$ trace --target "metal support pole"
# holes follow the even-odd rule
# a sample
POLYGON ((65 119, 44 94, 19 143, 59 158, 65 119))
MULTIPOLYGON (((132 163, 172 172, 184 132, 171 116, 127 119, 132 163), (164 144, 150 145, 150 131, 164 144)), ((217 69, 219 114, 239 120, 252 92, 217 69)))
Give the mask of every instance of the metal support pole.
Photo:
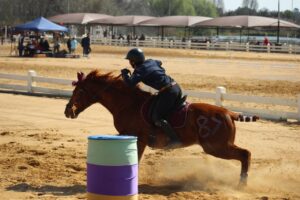
POLYGON ((278 0, 278 20, 277 35, 277 44, 281 43, 280 42, 280 0, 278 0))

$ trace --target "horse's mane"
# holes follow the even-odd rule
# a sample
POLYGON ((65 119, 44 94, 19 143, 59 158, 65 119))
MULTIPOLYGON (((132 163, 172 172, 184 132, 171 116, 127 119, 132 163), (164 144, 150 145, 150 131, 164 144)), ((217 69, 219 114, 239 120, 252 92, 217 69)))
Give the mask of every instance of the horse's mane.
POLYGON ((138 85, 134 87, 131 87, 126 84, 120 76, 114 76, 112 72, 106 73, 101 73, 99 69, 98 71, 97 69, 92 71, 86 76, 85 81, 88 81, 95 82, 100 85, 99 86, 104 84, 112 88, 114 88, 125 94, 125 95, 144 96, 150 95, 150 93, 142 90, 138 85))

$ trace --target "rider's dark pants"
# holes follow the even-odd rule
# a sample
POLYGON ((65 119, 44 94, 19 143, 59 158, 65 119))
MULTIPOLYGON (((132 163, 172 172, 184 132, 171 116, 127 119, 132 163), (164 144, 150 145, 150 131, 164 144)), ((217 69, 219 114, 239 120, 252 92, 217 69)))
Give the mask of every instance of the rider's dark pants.
POLYGON ((152 113, 151 117, 153 122, 161 121, 162 119, 166 119, 167 115, 168 114, 169 114, 175 105, 176 101, 181 98, 182 94, 181 88, 177 85, 177 84, 161 92, 156 96, 156 101, 155 99, 154 104, 152 107, 152 113))

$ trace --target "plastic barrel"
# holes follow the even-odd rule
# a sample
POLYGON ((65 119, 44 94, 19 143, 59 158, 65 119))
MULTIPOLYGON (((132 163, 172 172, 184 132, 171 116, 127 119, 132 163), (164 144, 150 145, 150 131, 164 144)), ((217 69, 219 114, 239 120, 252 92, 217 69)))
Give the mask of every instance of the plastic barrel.
POLYGON ((138 167, 137 144, 137 138, 133 136, 98 135, 88 137, 87 173, 87 200, 138 200, 138 167))

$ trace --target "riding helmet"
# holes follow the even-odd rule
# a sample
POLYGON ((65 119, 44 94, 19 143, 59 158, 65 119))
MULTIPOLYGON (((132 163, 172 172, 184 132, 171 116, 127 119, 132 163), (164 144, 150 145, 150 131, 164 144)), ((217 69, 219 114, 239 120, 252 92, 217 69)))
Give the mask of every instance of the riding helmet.
POLYGON ((143 51, 141 49, 137 48, 134 48, 132 49, 128 52, 126 58, 124 59, 127 59, 131 61, 136 64, 141 64, 145 61, 145 57, 143 51))

